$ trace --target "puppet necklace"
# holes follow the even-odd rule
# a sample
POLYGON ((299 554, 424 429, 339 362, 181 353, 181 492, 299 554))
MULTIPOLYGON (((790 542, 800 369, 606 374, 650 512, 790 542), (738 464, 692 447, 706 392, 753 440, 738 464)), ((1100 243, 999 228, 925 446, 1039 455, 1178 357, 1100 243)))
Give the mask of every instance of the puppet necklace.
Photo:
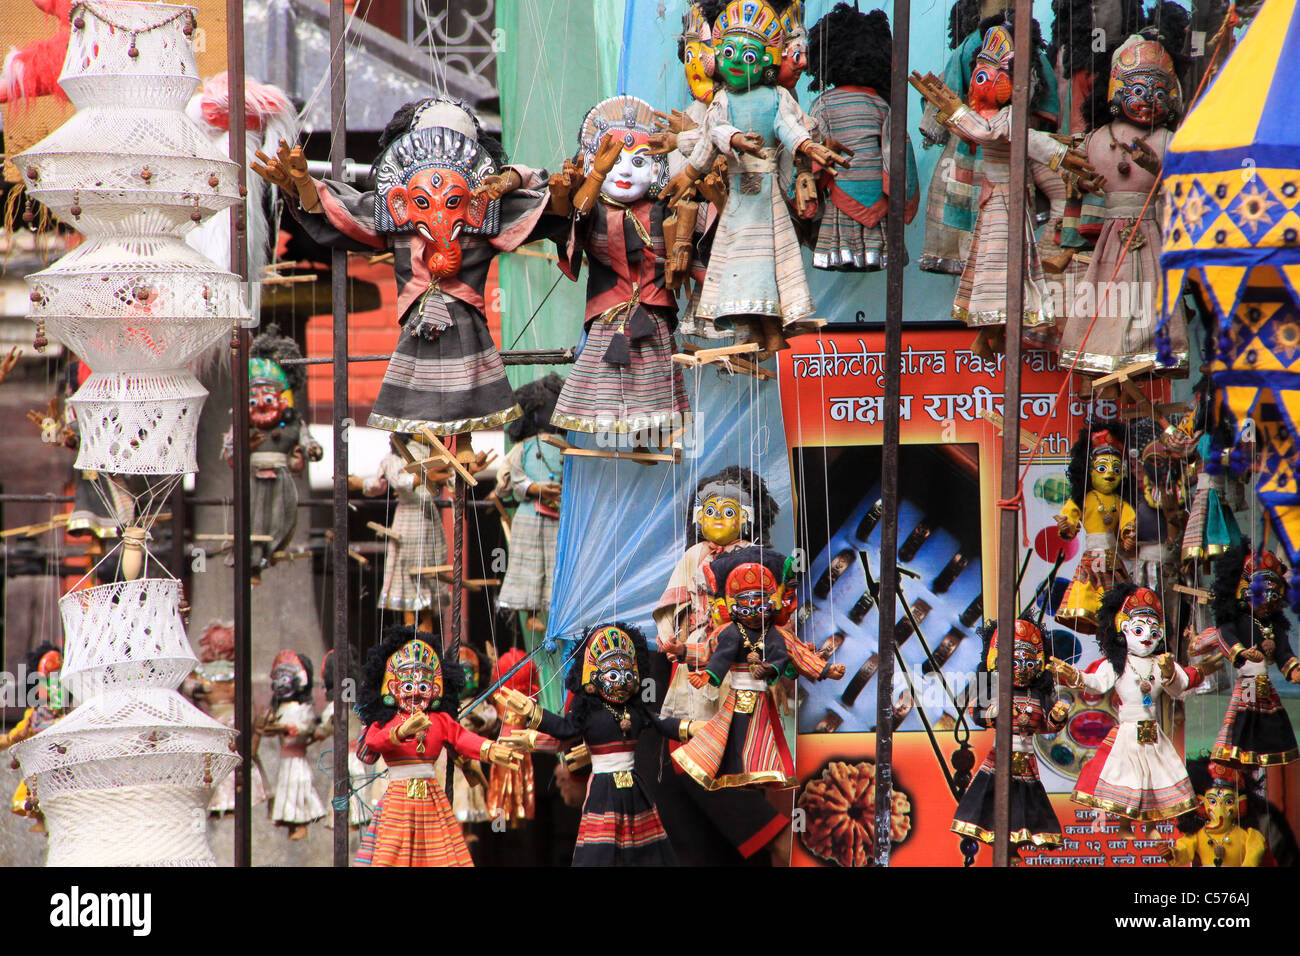
MULTIPOLYGON (((1131 171, 1131 165, 1128 159, 1128 149, 1122 147, 1114 137, 1113 131, 1108 125, 1107 130, 1110 137, 1110 148, 1112 151, 1118 149, 1123 148, 1124 154, 1117 162, 1117 170, 1121 176, 1128 176, 1131 171)), ((1146 145, 1146 138, 1139 137, 1137 141, 1139 141, 1146 145)))
POLYGON ((1117 509, 1117 505, 1112 505, 1108 508, 1099 493, 1095 491, 1090 491, 1096 500, 1098 513, 1104 526, 1109 530, 1115 522, 1115 516, 1117 509))
POLYGON ((742 644, 747 653, 746 660, 748 664, 756 664, 764 662, 763 654, 765 649, 766 627, 761 631, 757 640, 752 639, 742 626, 742 644))
POLYGON ((619 728, 626 739, 632 727, 629 711, 625 705, 621 712, 612 706, 606 701, 602 700, 602 704, 609 713, 619 720, 619 728))
POLYGON ((1153 702, 1151 697, 1152 683, 1155 671, 1155 663, 1152 661, 1151 670, 1144 678, 1139 672, 1139 688, 1143 694, 1142 702, 1143 706, 1148 707, 1152 706, 1153 702))

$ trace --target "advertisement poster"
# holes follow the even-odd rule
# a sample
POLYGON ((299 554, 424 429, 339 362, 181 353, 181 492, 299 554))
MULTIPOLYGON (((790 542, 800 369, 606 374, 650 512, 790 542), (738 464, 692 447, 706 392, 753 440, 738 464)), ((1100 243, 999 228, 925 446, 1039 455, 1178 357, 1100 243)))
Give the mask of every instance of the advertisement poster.
MULTIPOLYGON (((1002 360, 987 362, 971 352, 968 330, 908 331, 902 352, 899 530, 900 590, 912 613, 897 605, 894 635, 897 645, 893 686, 895 865, 960 865, 959 837, 948 830, 958 799, 951 756, 968 748, 976 769, 993 744, 993 732, 974 725, 968 704, 993 691, 986 678, 975 678, 985 646, 977 630, 997 609, 985 599, 996 593, 1003 378, 1002 360)), ((846 672, 842 680, 799 684, 796 800, 805 813, 794 856, 801 865, 854 865, 843 835, 873 819, 879 621, 872 592, 880 574, 880 485, 884 408, 884 333, 837 333, 795 342, 780 360, 785 425, 796 489, 796 536, 807 562, 800 593, 800 638, 820 648, 829 641, 846 672), (846 812, 849 822, 824 818, 846 812)), ((1080 398, 1051 351, 1024 351, 1019 425, 1039 446, 1023 475, 1021 602, 1040 609, 1048 652, 1083 669, 1100 659, 1095 640, 1055 623, 1051 613, 1074 573, 1082 542, 1060 540, 1054 517, 1068 498, 1067 466, 1070 446, 1093 417, 1111 419, 1122 413, 1113 402, 1080 398), (1061 551, 1065 557, 1053 576, 1053 564, 1061 551)), ((1115 825, 1094 833, 1092 815, 1068 800, 1081 768, 1115 723, 1111 698, 1060 689, 1071 713, 1061 734, 1036 738, 1039 769, 1068 842, 1061 851, 1027 853, 1033 865, 1147 865, 1161 861, 1156 847, 1174 831, 1136 841, 1122 840, 1115 825)), ((1167 400, 1167 383, 1147 391, 1158 403, 1167 400)), ((1177 742, 1181 737, 1172 711, 1165 727, 1177 742)), ((992 853, 982 848, 976 865, 990 865, 992 853)))

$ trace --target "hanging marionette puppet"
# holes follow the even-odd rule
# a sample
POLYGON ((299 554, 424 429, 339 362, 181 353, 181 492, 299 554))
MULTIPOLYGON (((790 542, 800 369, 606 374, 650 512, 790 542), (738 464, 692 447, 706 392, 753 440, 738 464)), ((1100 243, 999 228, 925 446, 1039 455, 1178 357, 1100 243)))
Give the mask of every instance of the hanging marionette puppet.
POLYGON ((498 597, 498 606, 524 615, 524 630, 530 634, 544 633, 554 577, 563 466, 563 451, 541 439, 543 435, 554 433, 553 414, 564 383, 557 374, 551 373, 515 390, 515 400, 524 413, 506 427, 506 435, 514 443, 498 476, 497 495, 504 502, 518 504, 510 524, 509 561, 498 597))
POLYGON ((727 678, 724 674, 721 686, 694 687, 687 678, 692 669, 685 662, 688 656, 701 666, 712 656, 713 647, 710 638, 719 621, 713 617, 713 591, 706 577, 706 569, 722 554, 763 542, 779 509, 761 476, 742 466, 732 466, 699 482, 691 506, 688 539, 694 541, 677 563, 654 612, 658 647, 675 662, 671 679, 660 709, 662 715, 704 720, 711 718, 727 695, 727 678))
POLYGON ((1166 441, 1158 439, 1145 444, 1140 457, 1135 515, 1135 533, 1136 549, 1129 578, 1137 585, 1150 588, 1160 594, 1164 604, 1171 608, 1177 596, 1171 589, 1179 582, 1177 544, 1181 541, 1185 512, 1181 492, 1184 475, 1181 461, 1171 453, 1166 441))
POLYGON ((778 172, 782 150, 795 160, 805 156, 816 167, 848 166, 848 159, 815 141, 810 130, 817 127, 788 90, 777 84, 784 38, 780 15, 765 0, 732 0, 718 17, 713 30, 716 75, 722 83, 706 113, 700 140, 685 167, 674 178, 668 189, 674 203, 711 168, 719 155, 726 156, 730 181, 727 204, 721 215, 701 296, 693 311, 693 321, 735 331, 740 339, 759 343, 761 359, 785 347, 785 336, 815 329, 811 320, 814 310, 803 269, 797 235, 783 197, 778 172))
POLYGON ((757 546, 734 550, 714 559, 704 573, 715 596, 724 600, 730 620, 707 641, 713 650, 704 666, 690 673, 688 679, 694 687, 717 686, 728 676, 731 686, 721 705, 696 738, 673 753, 673 760, 700 785, 710 790, 732 787, 760 786, 787 789, 794 786, 793 765, 771 688, 782 677, 802 676, 810 680, 840 679, 846 670, 842 664, 830 664, 809 645, 801 641, 785 626, 794 610, 794 592, 787 575, 789 559, 757 546))
MULTIPOLYGON (((823 175, 821 184, 828 197, 818 227, 813 262, 815 268, 850 271, 873 271, 885 268, 885 241, 890 185, 888 172, 892 42, 888 16, 880 10, 863 13, 842 2, 813 26, 809 39, 811 90, 822 91, 808 113, 854 157, 852 167, 836 176, 823 175)), ((919 188, 910 139, 907 146, 906 206, 903 223, 911 223, 919 204, 919 188)))
POLYGON ((1066 686, 1102 696, 1113 689, 1118 702, 1118 722, 1082 770, 1071 798, 1074 802, 1099 811, 1094 825, 1099 831, 1108 812, 1121 818, 1121 832, 1131 835, 1134 827, 1178 817, 1197 804, 1183 761, 1159 722, 1159 697, 1180 698, 1204 679, 1197 668, 1178 665, 1171 654, 1164 652, 1164 616, 1160 600, 1156 592, 1124 582, 1109 590, 1102 603, 1097 638, 1104 660, 1089 674, 1053 657, 1050 666, 1059 681, 1066 686))
MULTIPOLYGON (((536 809, 534 769, 530 755, 524 754, 518 766, 508 767, 493 763, 490 769, 486 798, 489 814, 496 819, 505 819, 512 828, 534 818, 536 809)), ((541 689, 539 670, 531 661, 526 661, 501 687, 510 690, 536 701, 541 689)), ((506 740, 527 727, 527 719, 506 707, 504 695, 500 692, 493 697, 501 717, 501 739, 506 740)), ((498 682, 526 657, 525 652, 518 648, 513 648, 500 655, 493 669, 493 683, 498 682)))
POLYGON ((529 730, 509 739, 515 746, 530 747, 538 732, 560 739, 581 737, 591 754, 591 774, 574 851, 573 866, 672 866, 676 860, 654 804, 634 768, 634 755, 639 737, 652 729, 667 738, 686 742, 701 724, 683 719, 662 717, 651 712, 641 698, 641 677, 649 671, 648 651, 641 630, 620 622, 589 627, 583 636, 581 665, 570 668, 566 682, 572 694, 568 712, 563 717, 545 710, 519 691, 502 688, 501 697, 508 708, 526 719, 529 730))
POLYGON ((473 866, 468 848, 437 773, 437 761, 444 749, 471 761, 487 760, 513 767, 519 765, 519 756, 505 747, 466 730, 456 719, 464 677, 459 663, 443 662, 434 645, 436 635, 416 632, 412 627, 387 628, 380 644, 369 652, 357 708, 367 727, 359 748, 384 759, 388 767, 388 784, 373 822, 373 841, 358 857, 358 864, 381 866, 473 866))
POLYGON ((1077 230, 1064 229, 1061 245, 1077 247, 1091 244, 1090 262, 1078 285, 1082 298, 1076 298, 1073 315, 1060 341, 1060 359, 1081 372, 1103 375, 1142 361, 1158 362, 1161 370, 1185 376, 1189 352, 1185 312, 1180 300, 1174 305, 1168 324, 1169 339, 1157 348, 1156 328, 1160 310, 1161 275, 1159 265, 1161 241, 1157 201, 1149 196, 1161 173, 1162 158, 1182 113, 1181 92, 1175 73, 1175 62, 1162 40, 1151 31, 1128 37, 1113 54, 1107 88, 1098 87, 1087 113, 1096 118, 1081 149, 1104 183, 1104 194, 1090 193, 1083 199, 1077 230))
POLYGON ((1239 822, 1246 807, 1246 796, 1242 774, 1213 760, 1208 768, 1212 776, 1210 785, 1200 797, 1197 814, 1203 821, 1195 830, 1159 847, 1160 854, 1173 866, 1228 867, 1257 867, 1263 865, 1268 849, 1267 840, 1261 831, 1243 826, 1239 822))
MULTIPOLYGON (((926 200, 926 228, 924 248, 918 264, 922 271, 961 275, 967 260, 980 203, 982 168, 980 145, 951 134, 933 103, 926 104, 920 124, 924 147, 944 146, 932 174, 926 200)), ((959 97, 967 98, 975 58, 980 50, 986 32, 994 26, 1009 23, 1001 0, 957 0, 950 9, 948 29, 949 47, 954 51, 946 63, 942 78, 945 85, 959 97)), ((1030 125, 1035 128, 1055 132, 1060 111, 1057 84, 1042 44, 1038 21, 1033 21, 1033 47, 1037 53, 1030 81, 1030 125)))
MULTIPOLYGON (((971 243, 952 308, 952 317, 980 331, 971 349, 986 359, 1005 350, 1006 278, 1009 273, 1008 240, 1011 228, 1023 230, 1026 242, 1022 328, 1032 331, 1036 326, 1054 326, 1055 316, 1034 239, 1028 201, 1022 223, 1012 223, 1010 216, 1011 189, 1027 189, 1027 184, 1010 182, 1010 155, 1012 76, 1014 47, 1010 30, 1001 24, 989 27, 973 63, 966 103, 933 74, 923 77, 914 71, 911 84, 939 109, 938 120, 970 144, 981 147, 983 179, 971 243)), ((1028 158, 1049 168, 1082 175, 1091 183, 1092 171, 1083 157, 1047 134, 1031 128, 1028 132, 1028 158)))
POLYGON ((1068 474, 1070 481, 1070 499, 1056 518, 1058 532, 1064 540, 1072 540, 1082 528, 1085 535, 1084 549, 1071 582, 1053 617, 1084 635, 1097 632, 1099 619, 1097 613, 1106 592, 1116 584, 1128 580, 1127 556, 1132 557, 1136 548, 1136 514, 1119 490, 1124 476, 1124 445, 1120 424, 1107 421, 1082 431, 1072 450, 1068 474))
MULTIPOLYGON (((1233 511, 1233 501, 1241 503, 1245 484, 1238 478, 1249 472, 1249 460, 1242 449, 1234 447, 1231 422, 1225 414, 1216 426, 1206 420, 1213 414, 1209 402, 1201 400, 1194 415, 1202 425, 1195 442, 1195 453, 1192 457, 1196 471, 1195 487, 1182 542, 1182 561, 1187 567, 1208 570, 1213 562, 1230 550, 1241 547, 1242 535, 1233 511)), ((1202 379, 1202 385, 1209 387, 1208 379, 1202 379)))
MULTIPOLYGON (((359 793, 368 774, 365 765, 357 756, 353 748, 349 748, 347 760, 349 784, 348 811, 348 822, 351 829, 358 829, 370 823, 373 813, 372 809, 359 793)), ((335 715, 334 690, 336 676, 334 667, 337 656, 335 650, 331 648, 322 660, 321 677, 326 694, 326 703, 321 713, 318 726, 313 739, 317 742, 333 741, 335 715)), ((351 708, 347 708, 348 738, 352 742, 359 738, 361 727, 351 708)), ((326 815, 326 827, 333 829, 333 813, 326 815)), ((352 675, 345 671, 343 677, 348 678, 352 675)))
POLYGON ((559 239, 561 272, 576 281, 585 252, 589 270, 582 350, 557 399, 552 424, 579 432, 659 437, 657 444, 690 419, 690 409, 679 367, 672 362, 676 301, 665 285, 666 242, 663 224, 668 211, 661 194, 668 177, 666 159, 650 152, 649 138, 654 132, 654 110, 644 101, 626 95, 605 100, 587 112, 578 137, 584 165, 580 176, 571 171, 552 178, 551 189, 557 195, 556 206, 571 205, 573 212, 567 236, 559 239))
MULTIPOLYGON (((61 719, 69 705, 59 681, 63 660, 60 651, 48 642, 40 645, 27 655, 28 674, 36 678, 36 700, 34 705, 27 708, 19 722, 6 733, 0 736, 0 752, 51 727, 61 719)), ((14 814, 32 818, 31 832, 45 833, 44 816, 40 809, 35 792, 24 779, 16 788, 11 801, 11 809, 14 814)), ((18 762, 13 760, 12 767, 17 768, 18 762)))
POLYGON ((269 711, 255 726, 256 735, 252 749, 253 755, 257 756, 261 737, 276 736, 280 737, 280 758, 275 788, 269 813, 276 826, 287 826, 289 840, 306 839, 308 825, 324 817, 326 810, 314 788, 312 767, 306 756, 307 746, 313 742, 319 720, 311 701, 312 689, 311 663, 308 657, 286 648, 277 654, 270 673, 271 703, 269 711))
MULTIPOLYGON (((236 718, 235 697, 235 638, 233 621, 212 621, 199 639, 199 665, 187 682, 186 692, 200 709, 227 727, 234 727, 236 718)), ((235 810, 235 773, 225 775, 214 792, 208 806, 208 812, 218 816, 235 810)), ((268 794, 260 761, 254 760, 251 770, 251 801, 254 805, 267 801, 268 794)))
POLYGON ((362 194, 343 184, 313 180, 308 174, 300 147, 282 146, 275 160, 261 155, 252 168, 297 199, 288 206, 314 240, 326 246, 361 251, 392 250, 398 288, 398 321, 403 329, 369 419, 370 426, 414 434, 427 427, 439 436, 464 435, 458 455, 465 453, 470 431, 500 426, 518 415, 502 361, 486 326, 484 292, 493 257, 528 242, 548 203, 544 174, 519 166, 509 166, 499 144, 481 132, 478 119, 464 103, 434 98, 407 104, 396 114, 380 139, 380 153, 375 163, 376 189, 362 194))
POLYGON ((1279 765, 1300 761, 1297 740, 1287 712, 1268 674, 1272 663, 1289 683, 1300 683, 1300 662, 1289 644, 1289 625, 1285 612, 1285 567, 1273 551, 1249 551, 1249 542, 1229 551, 1216 561, 1213 606, 1215 624, 1214 645, 1237 668, 1237 678, 1220 732, 1213 748, 1213 759, 1228 764, 1251 768, 1279 765))
MULTIPOLYGON (((1044 670, 1044 639, 1038 626, 1027 619, 1015 621, 1013 657, 1012 738, 1010 843, 1015 847, 1059 847, 1064 843, 1060 825, 1039 776, 1033 738, 1040 733, 1057 734, 1064 725, 1070 708, 1057 698, 1053 677, 1044 670)), ((992 846, 995 840, 994 776, 997 747, 995 742, 959 803, 950 829, 957 834, 992 846)), ((973 717, 977 725, 985 728, 995 726, 997 707, 996 700, 973 717)), ((983 663, 989 673, 997 671, 997 637, 995 629, 983 663)), ((978 843, 971 848, 967 858, 972 863, 978 843)))
MULTIPOLYGON (((253 539, 249 548, 253 583, 260 582, 261 571, 276 561, 276 555, 286 549, 296 527, 298 496, 296 479, 304 470, 308 461, 319 461, 323 455, 322 447, 313 439, 295 405, 295 399, 305 397, 306 375, 302 365, 281 365, 282 360, 302 358, 298 345, 290 338, 281 335, 278 326, 272 325, 254 339, 250 350, 249 369, 250 473, 250 526, 253 539)), ((234 446, 233 425, 223 437, 223 458, 233 467, 234 446)))

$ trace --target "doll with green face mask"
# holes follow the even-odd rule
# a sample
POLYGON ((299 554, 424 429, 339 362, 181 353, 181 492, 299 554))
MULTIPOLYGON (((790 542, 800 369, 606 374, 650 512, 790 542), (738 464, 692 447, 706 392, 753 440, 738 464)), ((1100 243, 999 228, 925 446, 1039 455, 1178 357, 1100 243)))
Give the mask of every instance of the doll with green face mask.
POLYGON ((763 0, 731 0, 716 19, 713 28, 714 78, 720 83, 704 119, 701 137, 685 168, 675 176, 667 189, 673 203, 712 167, 719 154, 727 159, 730 198, 721 214, 703 290, 689 320, 759 344, 764 356, 784 347, 786 336, 812 329, 813 304, 804 275, 796 231, 780 195, 778 168, 783 153, 819 166, 846 165, 848 161, 814 139, 815 122, 804 113, 793 96, 778 83, 785 40, 781 12, 763 0))

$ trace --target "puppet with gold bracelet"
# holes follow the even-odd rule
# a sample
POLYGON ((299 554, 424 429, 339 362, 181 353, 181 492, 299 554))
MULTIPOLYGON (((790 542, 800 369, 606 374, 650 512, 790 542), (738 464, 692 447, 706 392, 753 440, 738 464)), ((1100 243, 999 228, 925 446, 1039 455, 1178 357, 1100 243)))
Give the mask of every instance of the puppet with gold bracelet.
POLYGON ((504 706, 526 718, 528 729, 511 737, 515 745, 530 750, 537 732, 559 738, 581 737, 590 753, 592 775, 582 813, 573 859, 573 866, 651 866, 674 865, 675 856, 652 799, 634 768, 634 755, 640 735, 652 730, 670 739, 687 741, 701 723, 653 714, 641 698, 641 679, 648 671, 648 650, 641 630, 619 621, 590 627, 583 634, 581 659, 570 668, 566 681, 572 696, 567 715, 548 712, 521 692, 505 686, 499 694, 504 706))
POLYGON ((473 761, 484 760, 513 767, 521 763, 518 753, 463 728, 456 717, 464 678, 459 662, 442 660, 439 637, 407 626, 387 629, 380 644, 371 650, 364 671, 357 707, 367 729, 359 748, 384 759, 388 767, 388 783, 373 824, 374 838, 356 862, 360 865, 387 866, 473 866, 472 859, 437 771, 437 762, 444 749, 473 761))

